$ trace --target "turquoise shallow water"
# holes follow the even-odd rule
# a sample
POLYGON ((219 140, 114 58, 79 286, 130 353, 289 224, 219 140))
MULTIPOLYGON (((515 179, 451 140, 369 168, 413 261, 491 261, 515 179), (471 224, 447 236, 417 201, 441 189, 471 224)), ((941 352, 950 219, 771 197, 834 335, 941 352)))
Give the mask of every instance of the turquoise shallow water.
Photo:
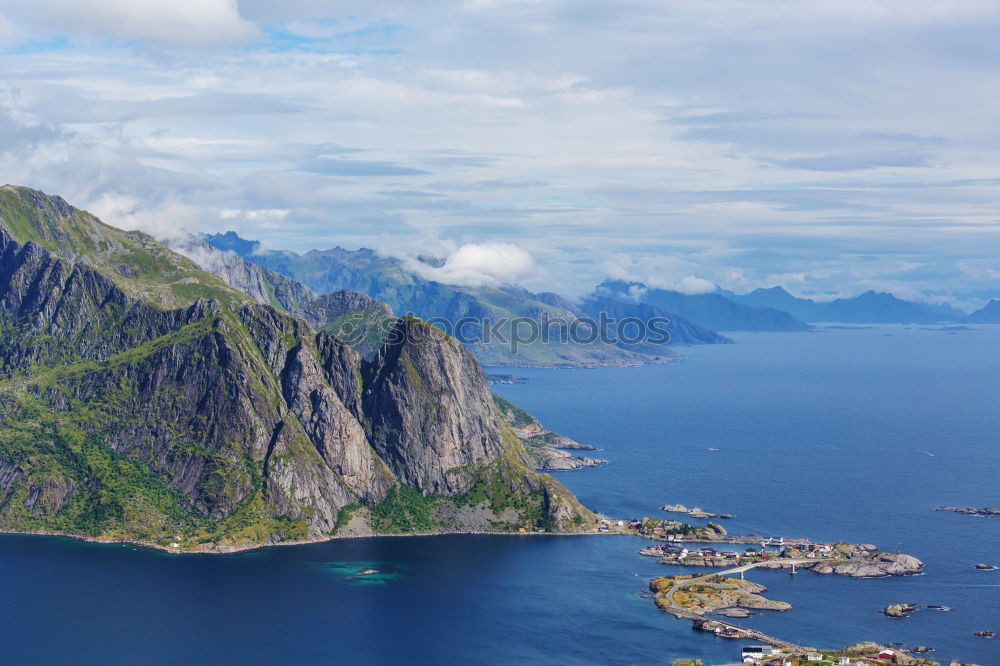
POLYGON ((369 585, 385 585, 397 581, 405 575, 407 568, 397 562, 362 561, 364 562, 331 562, 320 565, 321 568, 344 583, 362 586, 369 585))
MULTIPOLYGON (((601 447, 614 464, 559 476, 590 505, 613 515, 655 515, 660 504, 678 502, 738 514, 726 527, 737 532, 870 542, 916 555, 927 563, 925 576, 864 581, 766 570, 751 575, 771 588, 770 597, 794 603, 793 612, 756 615, 745 623, 803 642, 834 645, 865 639, 934 645, 936 658, 1000 664, 1000 644, 971 637, 977 629, 1000 629, 1000 572, 976 572, 978 561, 1000 563, 1000 521, 931 511, 937 504, 1000 505, 1000 329, 985 329, 957 334, 894 327, 808 334, 741 335, 737 345, 685 349, 688 359, 666 366, 576 371, 522 370, 528 384, 497 387, 505 395, 538 415, 549 427, 601 447), (876 610, 899 601, 952 606, 951 613, 922 610, 906 621, 884 618, 876 610)), ((637 595, 651 577, 671 570, 634 553, 644 543, 632 537, 463 536, 345 540, 307 546, 265 549, 231 556, 175 556, 123 546, 104 546, 44 537, 0 536, 0 662, 17 664, 336 663, 666 663, 685 655, 721 664, 737 656, 737 645, 690 631, 637 595)))

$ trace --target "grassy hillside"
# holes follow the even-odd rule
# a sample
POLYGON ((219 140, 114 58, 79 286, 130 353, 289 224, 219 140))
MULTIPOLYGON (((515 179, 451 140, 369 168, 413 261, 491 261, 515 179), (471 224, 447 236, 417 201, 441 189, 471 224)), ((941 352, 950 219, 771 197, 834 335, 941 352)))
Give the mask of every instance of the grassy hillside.
POLYGON ((50 197, 31 189, 7 185, 0 188, 0 218, 11 237, 20 244, 32 242, 69 261, 83 263, 109 277, 126 293, 136 298, 164 308, 181 307, 198 298, 212 298, 224 305, 231 306, 249 301, 248 297, 216 277, 207 273, 191 260, 170 250, 144 233, 120 230, 105 224, 91 214, 74 208, 58 197, 50 197))

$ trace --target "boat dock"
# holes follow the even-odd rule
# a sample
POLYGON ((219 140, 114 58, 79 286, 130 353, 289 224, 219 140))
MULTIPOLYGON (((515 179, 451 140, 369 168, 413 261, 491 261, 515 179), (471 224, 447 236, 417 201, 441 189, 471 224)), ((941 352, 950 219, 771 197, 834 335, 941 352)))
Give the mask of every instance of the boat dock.
MULTIPOLYGON (((809 649, 754 629, 739 626, 732 623, 719 620, 710 620, 712 625, 717 625, 719 629, 704 629, 714 633, 718 636, 753 640, 765 643, 786 650, 798 652, 809 649)), ((669 612, 679 618, 686 619, 691 619, 696 622, 705 620, 702 616, 689 612, 670 610, 669 612)))

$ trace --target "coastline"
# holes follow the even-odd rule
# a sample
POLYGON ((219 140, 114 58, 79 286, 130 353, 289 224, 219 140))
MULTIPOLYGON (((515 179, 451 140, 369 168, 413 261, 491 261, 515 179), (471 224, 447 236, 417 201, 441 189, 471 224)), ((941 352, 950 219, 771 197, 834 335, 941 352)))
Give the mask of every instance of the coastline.
POLYGON ((684 354, 677 353, 673 356, 639 361, 613 361, 605 363, 588 363, 557 365, 520 364, 498 364, 494 361, 485 360, 480 362, 484 370, 497 369, 524 369, 547 370, 586 370, 612 368, 631 368, 669 364, 687 358, 684 354))
POLYGON ((0 530, 0 535, 47 537, 63 538, 85 543, 100 545, 130 545, 145 549, 176 555, 207 555, 218 556, 233 555, 268 548, 312 545, 342 540, 373 538, 462 536, 516 536, 520 537, 583 536, 613 535, 646 538, 641 535, 610 532, 581 531, 577 532, 527 532, 493 531, 418 532, 393 534, 359 534, 337 535, 319 539, 286 541, 274 543, 235 546, 225 550, 211 549, 180 549, 149 542, 123 539, 105 539, 83 535, 54 532, 0 530))

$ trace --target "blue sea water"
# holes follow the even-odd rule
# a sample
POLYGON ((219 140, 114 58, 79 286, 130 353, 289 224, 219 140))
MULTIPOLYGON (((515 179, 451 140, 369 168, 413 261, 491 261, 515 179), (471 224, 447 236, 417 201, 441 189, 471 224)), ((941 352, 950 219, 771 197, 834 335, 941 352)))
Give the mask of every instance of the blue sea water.
MULTIPOLYGON (((733 532, 866 542, 916 555, 927 564, 923 576, 870 580, 759 570, 749 576, 771 588, 768 596, 793 603, 794 611, 758 615, 741 622, 802 643, 835 646, 868 639, 935 646, 934 659, 1000 664, 1000 643, 972 637, 980 629, 1000 630, 1000 571, 976 571, 976 562, 1000 563, 1000 519, 934 512, 935 505, 1000 506, 1000 327, 953 333, 901 327, 826 331, 814 333, 738 335, 736 345, 684 348, 687 358, 669 365, 568 371, 522 370, 529 383, 496 389, 538 416, 546 426, 602 448, 611 465, 560 474, 560 479, 596 510, 617 516, 658 515, 657 506, 677 502, 738 515, 725 524, 733 532), (895 602, 948 605, 952 612, 921 610, 905 621, 885 618, 877 610, 895 602)), ((615 536, 460 536, 342 540, 323 544, 266 549, 229 556, 176 556, 124 546, 94 545, 58 538, 0 535, 0 664, 74 664, 537 663, 663 664, 681 657, 700 657, 708 664, 735 661, 739 644, 694 632, 637 595, 651 577, 675 571, 635 554, 642 540, 615 536)))

